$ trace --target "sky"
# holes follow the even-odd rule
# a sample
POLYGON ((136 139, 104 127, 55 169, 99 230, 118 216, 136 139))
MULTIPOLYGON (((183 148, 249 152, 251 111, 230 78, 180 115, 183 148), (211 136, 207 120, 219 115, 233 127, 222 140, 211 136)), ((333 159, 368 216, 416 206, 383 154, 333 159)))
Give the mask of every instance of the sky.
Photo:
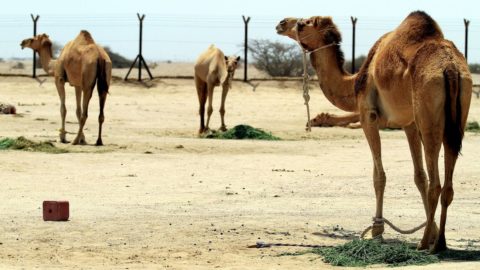
POLYGON ((143 56, 148 61, 176 61, 191 62, 212 43, 229 55, 234 54, 243 56, 244 26, 242 15, 251 17, 249 25, 249 39, 265 39, 293 44, 292 40, 276 34, 275 27, 278 22, 285 17, 332 16, 343 36, 342 48, 347 59, 351 58, 352 34, 351 16, 357 17, 356 45, 356 55, 366 54, 369 49, 382 34, 395 28, 412 11, 423 10, 432 16, 439 24, 447 38, 453 41, 462 52, 464 51, 464 17, 471 21, 469 29, 468 59, 470 63, 480 63, 480 1, 412 0, 393 1, 383 0, 362 1, 344 0, 327 1, 317 0, 277 1, 267 0, 154 0, 118 1, 84 0, 73 6, 71 1, 61 0, 40 1, 36 0, 11 1, 0 9, 0 32, 3 37, 0 41, 0 58, 31 58, 32 54, 30 50, 21 50, 19 45, 22 40, 33 36, 33 24, 30 14, 40 15, 36 33, 47 33, 54 42, 63 45, 73 38, 83 29, 90 31, 97 43, 109 47, 114 51, 132 59, 138 54, 139 24, 136 13, 145 14, 143 33, 143 56))

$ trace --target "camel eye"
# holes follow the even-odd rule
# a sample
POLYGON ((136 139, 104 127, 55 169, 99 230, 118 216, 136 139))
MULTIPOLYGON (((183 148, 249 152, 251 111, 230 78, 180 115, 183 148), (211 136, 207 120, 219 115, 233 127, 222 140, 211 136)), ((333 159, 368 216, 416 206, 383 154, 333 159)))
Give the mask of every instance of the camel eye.
POLYGON ((306 23, 306 24, 310 25, 308 24, 311 24, 311 20, 307 20, 306 23))

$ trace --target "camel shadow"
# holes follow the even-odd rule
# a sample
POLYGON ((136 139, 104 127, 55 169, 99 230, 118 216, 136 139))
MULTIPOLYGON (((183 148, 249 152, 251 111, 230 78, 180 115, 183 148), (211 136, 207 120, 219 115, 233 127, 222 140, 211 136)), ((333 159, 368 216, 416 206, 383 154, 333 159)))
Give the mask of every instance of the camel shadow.
POLYGON ((471 250, 465 249, 467 250, 453 249, 449 249, 440 253, 436 256, 442 261, 480 261, 480 250, 471 250))

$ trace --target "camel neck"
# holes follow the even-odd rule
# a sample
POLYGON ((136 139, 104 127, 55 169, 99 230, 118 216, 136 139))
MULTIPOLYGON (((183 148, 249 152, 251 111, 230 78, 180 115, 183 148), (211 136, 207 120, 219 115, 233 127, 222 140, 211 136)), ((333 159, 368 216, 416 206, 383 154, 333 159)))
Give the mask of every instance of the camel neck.
POLYGON ((317 74, 320 86, 325 96, 332 104, 340 109, 351 112, 357 111, 357 107, 356 96, 354 90, 354 82, 357 75, 351 75, 344 71, 342 67, 339 66, 339 61, 337 53, 338 47, 334 46, 323 50, 319 50, 311 54, 311 62, 317 74))
POLYGON ((38 52, 40 58, 40 62, 42 67, 47 74, 52 75, 53 75, 53 63, 49 48, 41 48, 38 52))

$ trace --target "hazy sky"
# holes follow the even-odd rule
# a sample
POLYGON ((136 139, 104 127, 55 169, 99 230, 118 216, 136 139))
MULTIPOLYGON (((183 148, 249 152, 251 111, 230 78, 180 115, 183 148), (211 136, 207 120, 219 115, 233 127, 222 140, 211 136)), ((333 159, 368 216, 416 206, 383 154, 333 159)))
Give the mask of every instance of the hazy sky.
POLYGON ((278 21, 285 17, 307 17, 315 15, 331 15, 343 34, 343 49, 347 58, 351 58, 351 29, 350 16, 357 16, 357 55, 366 54, 375 41, 384 33, 393 29, 413 10, 423 10, 430 14, 440 25, 446 37, 452 40, 463 53, 464 45, 464 30, 463 17, 470 20, 469 62, 480 62, 480 1, 427 1, 417 0, 389 1, 385 0, 363 1, 338 0, 334 1, 294 1, 250 0, 239 1, 227 0, 159 0, 113 1, 89 0, 77 1, 73 6, 71 1, 52 0, 44 1, 25 0, 9 2, 0 9, 0 32, 2 36, 0 43, 0 58, 31 57, 31 51, 21 50, 19 44, 22 39, 32 36, 33 31, 30 13, 39 14, 38 33, 48 33, 53 41, 63 44, 72 39, 83 29, 89 30, 97 42, 110 47, 114 51, 131 58, 138 54, 138 27, 137 12, 147 14, 144 23, 144 57, 148 60, 194 61, 197 55, 211 44, 215 44, 227 54, 242 54, 241 49, 243 42, 243 26, 242 15, 251 16, 249 38, 254 39, 268 39, 291 43, 290 39, 276 35, 274 28, 278 21))

